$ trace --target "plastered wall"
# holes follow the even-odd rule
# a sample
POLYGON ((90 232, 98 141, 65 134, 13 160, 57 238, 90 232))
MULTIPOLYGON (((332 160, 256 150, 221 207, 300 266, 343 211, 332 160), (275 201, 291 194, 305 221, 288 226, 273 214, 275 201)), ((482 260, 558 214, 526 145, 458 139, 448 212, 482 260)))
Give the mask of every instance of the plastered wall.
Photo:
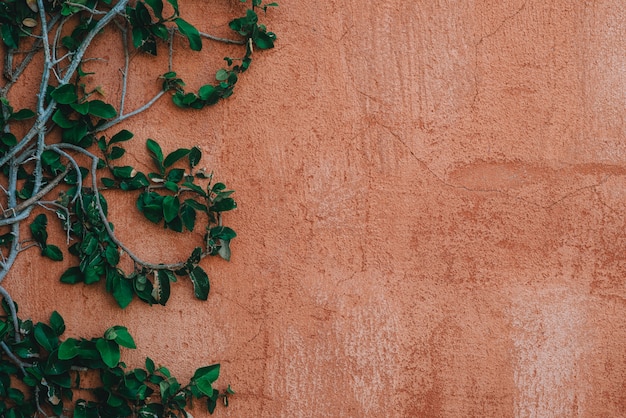
MULTIPOLYGON (((190 283, 176 283, 167 307, 147 309, 137 302, 122 312, 96 288, 62 286, 56 279, 65 266, 43 265, 37 255, 22 259, 17 272, 5 282, 26 315, 44 320, 55 307, 66 319, 69 334, 96 335, 117 322, 127 325, 141 348, 127 357, 138 365, 146 354, 187 378, 201 364, 221 362, 220 387, 230 384, 238 393, 217 417, 626 417, 626 234, 626 9, 620 0, 380 1, 331 0, 320 2, 283 0, 266 21, 279 37, 275 50, 258 55, 251 72, 244 75, 232 99, 202 113, 174 112, 165 102, 127 126, 137 135, 136 160, 142 160, 144 138, 152 137, 171 147, 202 145, 206 166, 235 189, 240 208, 226 218, 240 236, 233 242, 233 261, 205 263, 213 283, 208 303, 194 301, 190 283)), ((132 217, 133 197, 122 197, 113 214, 120 235, 148 259, 168 258, 187 242, 132 217)), ((211 3, 180 1, 182 11, 201 28, 211 3)), ((219 32, 236 6, 221 0, 206 29, 219 32)), ((137 89, 154 89, 156 75, 148 64, 135 73, 137 89)), ((210 73, 193 60, 176 63, 192 78, 210 73)), ((113 57, 120 52, 113 46, 102 45, 113 57)))

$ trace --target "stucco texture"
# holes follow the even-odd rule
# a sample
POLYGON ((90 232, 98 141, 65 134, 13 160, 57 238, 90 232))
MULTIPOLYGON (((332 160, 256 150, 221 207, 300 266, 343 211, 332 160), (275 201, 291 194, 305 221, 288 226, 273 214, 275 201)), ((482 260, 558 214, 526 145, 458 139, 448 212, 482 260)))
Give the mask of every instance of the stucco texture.
MULTIPOLYGON (((140 349, 123 353, 138 365, 146 354, 187 378, 197 366, 220 361, 223 369, 217 387, 233 386, 237 393, 216 417, 626 417, 626 119, 626 11, 623 0, 381 1, 328 0, 320 2, 285 0, 267 16, 268 25, 279 37, 275 50, 258 54, 251 71, 243 76, 232 98, 202 113, 177 111, 164 102, 127 125, 139 138, 132 161, 145 160, 144 138, 153 137, 170 149, 201 144, 206 156, 204 164, 236 191, 239 208, 226 219, 237 232, 231 263, 213 260, 203 264, 213 281, 208 303, 194 300, 189 282, 175 283, 168 306, 148 308, 137 301, 122 312, 98 287, 64 286, 56 279, 65 266, 45 267, 35 253, 5 282, 26 315, 41 321, 55 308, 66 318, 69 334, 90 336, 118 323, 128 326, 140 349), (37 281, 18 280, 37 275, 37 281)), ((171 248, 188 244, 132 216, 133 197, 122 197, 112 216, 121 237, 146 258, 174 260, 171 248)), ((193 23, 217 32, 239 8, 221 0, 208 28, 202 26, 202 16, 214 3, 180 1, 183 14, 194 4, 193 23)), ((154 89, 157 70, 145 65, 136 74, 136 88, 154 89)), ((182 60, 176 64, 193 78, 198 63, 182 60)))

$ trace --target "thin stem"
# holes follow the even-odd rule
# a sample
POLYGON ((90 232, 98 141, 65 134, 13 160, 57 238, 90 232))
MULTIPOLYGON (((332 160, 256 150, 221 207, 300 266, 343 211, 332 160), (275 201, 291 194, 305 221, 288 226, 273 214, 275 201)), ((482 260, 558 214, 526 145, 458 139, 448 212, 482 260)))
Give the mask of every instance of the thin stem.
POLYGON ((11 213, 15 214, 16 212, 20 212, 26 208, 30 207, 38 201, 44 196, 58 185, 70 171, 70 167, 68 165, 63 172, 56 177, 49 183, 35 194, 28 199, 13 207, 11 207, 0 214, 0 219, 5 219, 10 217, 11 213))
POLYGON ((155 103, 165 94, 165 91, 160 91, 148 102, 139 108, 131 112, 124 115, 121 115, 114 119, 96 128, 93 133, 101 132, 123 121, 144 111, 151 107, 155 103))
POLYGON ((224 38, 219 37, 202 32, 199 32, 200 36, 211 40, 220 42, 228 44, 243 45, 245 44, 245 41, 241 40, 235 40, 224 38))

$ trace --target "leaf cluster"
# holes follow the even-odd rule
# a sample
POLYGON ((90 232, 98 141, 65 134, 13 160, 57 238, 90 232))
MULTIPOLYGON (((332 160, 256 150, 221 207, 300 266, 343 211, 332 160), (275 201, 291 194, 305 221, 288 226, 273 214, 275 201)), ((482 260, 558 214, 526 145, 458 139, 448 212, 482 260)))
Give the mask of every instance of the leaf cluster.
POLYGON ((144 367, 130 369, 120 360, 124 349, 136 349, 135 342, 125 326, 114 326, 106 330, 101 338, 61 338, 65 331, 65 323, 61 315, 54 310, 48 323, 18 320, 20 328, 19 337, 10 325, 12 321, 11 312, 5 302, 4 307, 6 314, 0 321, 0 341, 11 349, 19 364, 9 361, 5 351, 0 359, 0 413, 3 417, 26 418, 47 411, 61 417, 71 407, 74 411, 74 417, 96 418, 145 417, 190 417, 187 411, 193 404, 193 399, 205 402, 206 408, 212 414, 219 398, 223 398, 227 406, 227 396, 234 393, 229 387, 223 394, 212 387, 219 376, 220 364, 215 364, 198 368, 187 385, 182 385, 165 366, 157 366, 150 358, 146 358, 144 367), (80 378, 90 372, 89 382, 97 380, 88 387, 84 386, 80 378), (13 376, 19 376, 19 384, 14 380, 13 376))
MULTIPOLYGON (((239 77, 250 68, 254 51, 273 48, 277 37, 260 22, 260 15, 277 4, 253 0, 246 5, 244 15, 229 21, 236 39, 221 39, 202 32, 182 17, 178 0, 0 0, 0 35, 4 57, 4 77, 0 82, 0 294, 6 315, 0 317, 0 417, 63 416, 72 409, 74 417, 188 417, 187 410, 195 398, 204 400, 210 413, 221 397, 226 404, 230 390, 221 394, 212 387, 219 374, 219 365, 198 368, 190 382, 183 386, 165 367, 157 366, 147 357, 144 368, 128 369, 121 360, 124 349, 135 349, 135 343, 125 327, 115 325, 98 338, 63 338, 66 323, 56 311, 47 323, 18 319, 16 305, 2 283, 21 253, 35 247, 49 260, 71 263, 60 277, 61 283, 92 285, 100 282, 122 309, 136 298, 150 305, 165 305, 170 297, 171 283, 189 279, 196 299, 207 300, 211 284, 201 260, 212 255, 230 261, 230 244, 237 234, 223 223, 223 214, 236 208, 233 191, 200 166, 202 151, 197 147, 164 150, 157 139, 146 139, 147 158, 152 162, 149 171, 129 164, 125 144, 135 136, 119 124, 146 111, 163 96, 170 96, 175 106, 198 110, 231 96, 239 77), (121 193, 131 194, 138 212, 150 223, 177 235, 196 231, 194 249, 174 262, 148 261, 139 257, 117 237, 108 212, 121 193), (202 51, 205 40, 241 45, 241 57, 224 57, 225 64, 195 92, 186 92, 183 77, 175 71, 172 58, 175 36, 183 36, 189 47, 186 52, 202 51), (85 63, 92 59, 90 46, 97 37, 120 36, 126 59, 120 70, 122 90, 119 104, 109 102, 97 82, 99 74, 86 72, 85 63), (165 49, 171 59, 162 72, 160 89, 142 105, 130 112, 124 107, 132 54, 144 53, 151 57, 165 49), (34 107, 15 110, 9 99, 11 89, 25 79, 24 75, 33 62, 43 65, 34 107), (98 387, 82 387, 80 374, 89 371, 99 376, 98 387), (65 233, 64 241, 49 232, 50 222, 57 217, 65 233)), ((33 82, 22 82, 22 90, 32 86, 33 82)))

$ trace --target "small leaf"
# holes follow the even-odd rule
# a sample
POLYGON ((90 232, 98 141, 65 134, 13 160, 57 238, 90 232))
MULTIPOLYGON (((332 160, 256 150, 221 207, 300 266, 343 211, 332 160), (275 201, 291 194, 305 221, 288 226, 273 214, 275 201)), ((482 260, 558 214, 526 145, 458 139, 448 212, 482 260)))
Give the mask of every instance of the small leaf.
POLYGON ((133 296, 133 283, 120 274, 115 274, 111 277, 113 290, 112 293, 114 297, 120 308, 124 309, 129 305, 132 300, 133 296))
POLYGON ((28 109, 24 108, 26 109, 22 109, 19 111, 14 113, 10 116, 10 120, 24 120, 29 119, 35 116, 36 114, 32 110, 28 109))
POLYGON ((57 109, 54 114, 53 113, 52 119, 58 126, 64 129, 68 129, 76 125, 77 122, 75 120, 71 120, 60 110, 62 109, 57 109))
POLYGON ((174 151, 167 156, 164 161, 163 164, 164 167, 167 168, 171 166, 177 161, 189 154, 190 150, 181 148, 174 151))
POLYGON ((200 247, 196 247, 192 252, 192 253, 186 262, 189 266, 194 266, 200 261, 202 253, 202 249, 200 247))
POLYGON ((119 263, 120 257, 118 250, 115 245, 108 245, 104 252, 105 258, 107 261, 111 266, 115 266, 119 263))
POLYGON ((109 119, 113 118, 117 116, 117 112, 113 106, 104 102, 100 100, 94 100, 89 102, 89 114, 101 118, 105 119, 109 119))
POLYGON ((89 112, 89 102, 84 102, 80 103, 76 102, 70 104, 70 107, 80 114, 83 115, 87 115, 89 112))
POLYGON ((50 324, 53 330, 57 336, 59 336, 63 334, 65 330, 65 325, 64 321, 62 317, 57 311, 53 311, 50 318, 50 324))
POLYGON ((228 227, 222 226, 218 226, 210 229, 210 236, 214 238, 224 239, 226 240, 230 240, 236 237, 237 236, 235 232, 235 231, 228 227))
POLYGON ((119 142, 122 142, 130 140, 134 135, 129 131, 124 129, 119 132, 112 137, 110 143, 109 141, 109 145, 119 142))
POLYGON ((218 251, 218 255, 222 258, 227 261, 230 261, 231 254, 230 247, 230 241, 228 240, 221 239, 217 241, 219 241, 220 247, 218 251))
POLYGON ((199 162, 201 160, 202 154, 201 150, 197 147, 195 146, 191 148, 189 153, 188 156, 189 163, 191 168, 194 168, 199 162))
POLYGON ((63 341, 59 347, 58 352, 58 358, 61 360, 67 360, 71 359, 75 357, 79 354, 79 350, 77 346, 77 340, 71 338, 66 339, 68 340, 63 341))
POLYGON ((176 16, 177 15, 179 14, 179 10, 178 1, 176 0, 167 0, 172 6, 174 10, 176 16))
POLYGON ((162 0, 145 0, 146 3, 153 9, 154 13, 154 14, 158 19, 162 19, 162 16, 163 4, 162 0))
POLYGON ((177 216, 180 207, 180 203, 178 197, 174 196, 165 196, 163 200, 163 215, 166 222, 170 222, 177 216))
POLYGON ((179 192, 179 188, 177 184, 171 181, 165 181, 163 184, 165 188, 175 193, 179 192))
POLYGON ((60 279, 61 282, 70 284, 74 284, 83 281, 83 275, 79 267, 75 266, 70 268, 63 273, 60 279))
POLYGON ((154 289, 153 287, 152 295, 156 302, 162 305, 165 305, 169 298, 170 294, 170 280, 169 276, 165 270, 160 270, 154 274, 155 278, 154 289))
MULTIPOLYGON (((116 325, 106 331, 108 332, 113 331, 114 337, 106 339, 111 339, 118 343, 121 346, 128 348, 135 349, 136 345, 134 341, 127 328, 122 326, 116 325)), ((105 331, 105 339, 107 333, 105 331)))
POLYGON ((148 372, 148 373, 153 374, 155 370, 155 365, 153 361, 153 360, 148 357, 146 357, 145 363, 145 367, 148 372))
POLYGON ((47 218, 45 214, 39 214, 31 224, 30 227, 33 238, 35 241, 42 245, 46 245, 46 243, 48 236, 46 228, 47 228, 47 218))
POLYGON ((125 149, 120 147, 114 146, 111 150, 108 156, 108 160, 113 160, 121 158, 125 153, 125 149))
POLYGON ((175 21, 180 32, 185 36, 186 36, 190 44, 190 48, 195 51, 200 51, 202 48, 202 43, 200 35, 197 29, 193 26, 181 18, 176 18, 175 21))
POLYGON ((185 173, 185 169, 173 169, 168 172, 166 179, 167 181, 171 181, 172 182, 177 183, 181 181, 185 173))
POLYGON ((53 90, 50 94, 55 101, 60 104, 68 104, 76 102, 78 98, 76 92, 76 87, 71 84, 65 84, 60 86, 53 90))
POLYGON ((22 20, 22 24, 26 27, 31 28, 33 28, 37 26, 37 22, 35 19, 31 18, 26 18, 22 20))
POLYGON ((57 347, 58 343, 58 338, 52 329, 47 325, 40 322, 35 325, 33 334, 35 339, 44 350, 51 352, 57 347))
POLYGON ((42 251, 42 255, 49 258, 54 261, 62 261, 63 259, 63 254, 57 246, 49 244, 42 251))
POLYGON ((194 294, 197 299, 202 300, 207 300, 210 288, 209 278, 202 268, 200 266, 196 266, 189 274, 191 280, 192 280, 194 288, 194 294))
POLYGON ((224 69, 221 69, 216 72, 216 80, 220 81, 224 81, 228 79, 229 73, 230 72, 224 69))
POLYGON ((112 172, 113 175, 117 178, 126 179, 130 179, 136 175, 137 173, 135 169, 131 166, 123 166, 121 167, 113 167, 112 172))
POLYGON ((8 146, 11 147, 15 146, 17 143, 17 139, 14 134, 13 134, 9 132, 4 132, 2 135, 1 139, 2 143, 3 143, 8 146))
POLYGON ((164 159, 162 151, 160 145, 151 139, 147 139, 146 145, 148 149, 152 154, 152 158, 156 164, 162 174, 164 172, 163 159, 164 159))
POLYGON ((196 219, 196 211, 190 206, 184 203, 181 208, 181 218, 184 225, 189 231, 193 231, 195 225, 196 219))
POLYGON ((112 368, 116 367, 119 363, 120 359, 120 354, 119 345, 115 342, 100 338, 96 342, 96 347, 103 361, 108 367, 112 368))
POLYGON ((260 49, 270 49, 274 47, 274 39, 271 35, 271 34, 259 31, 253 39, 254 42, 256 46, 260 49))

